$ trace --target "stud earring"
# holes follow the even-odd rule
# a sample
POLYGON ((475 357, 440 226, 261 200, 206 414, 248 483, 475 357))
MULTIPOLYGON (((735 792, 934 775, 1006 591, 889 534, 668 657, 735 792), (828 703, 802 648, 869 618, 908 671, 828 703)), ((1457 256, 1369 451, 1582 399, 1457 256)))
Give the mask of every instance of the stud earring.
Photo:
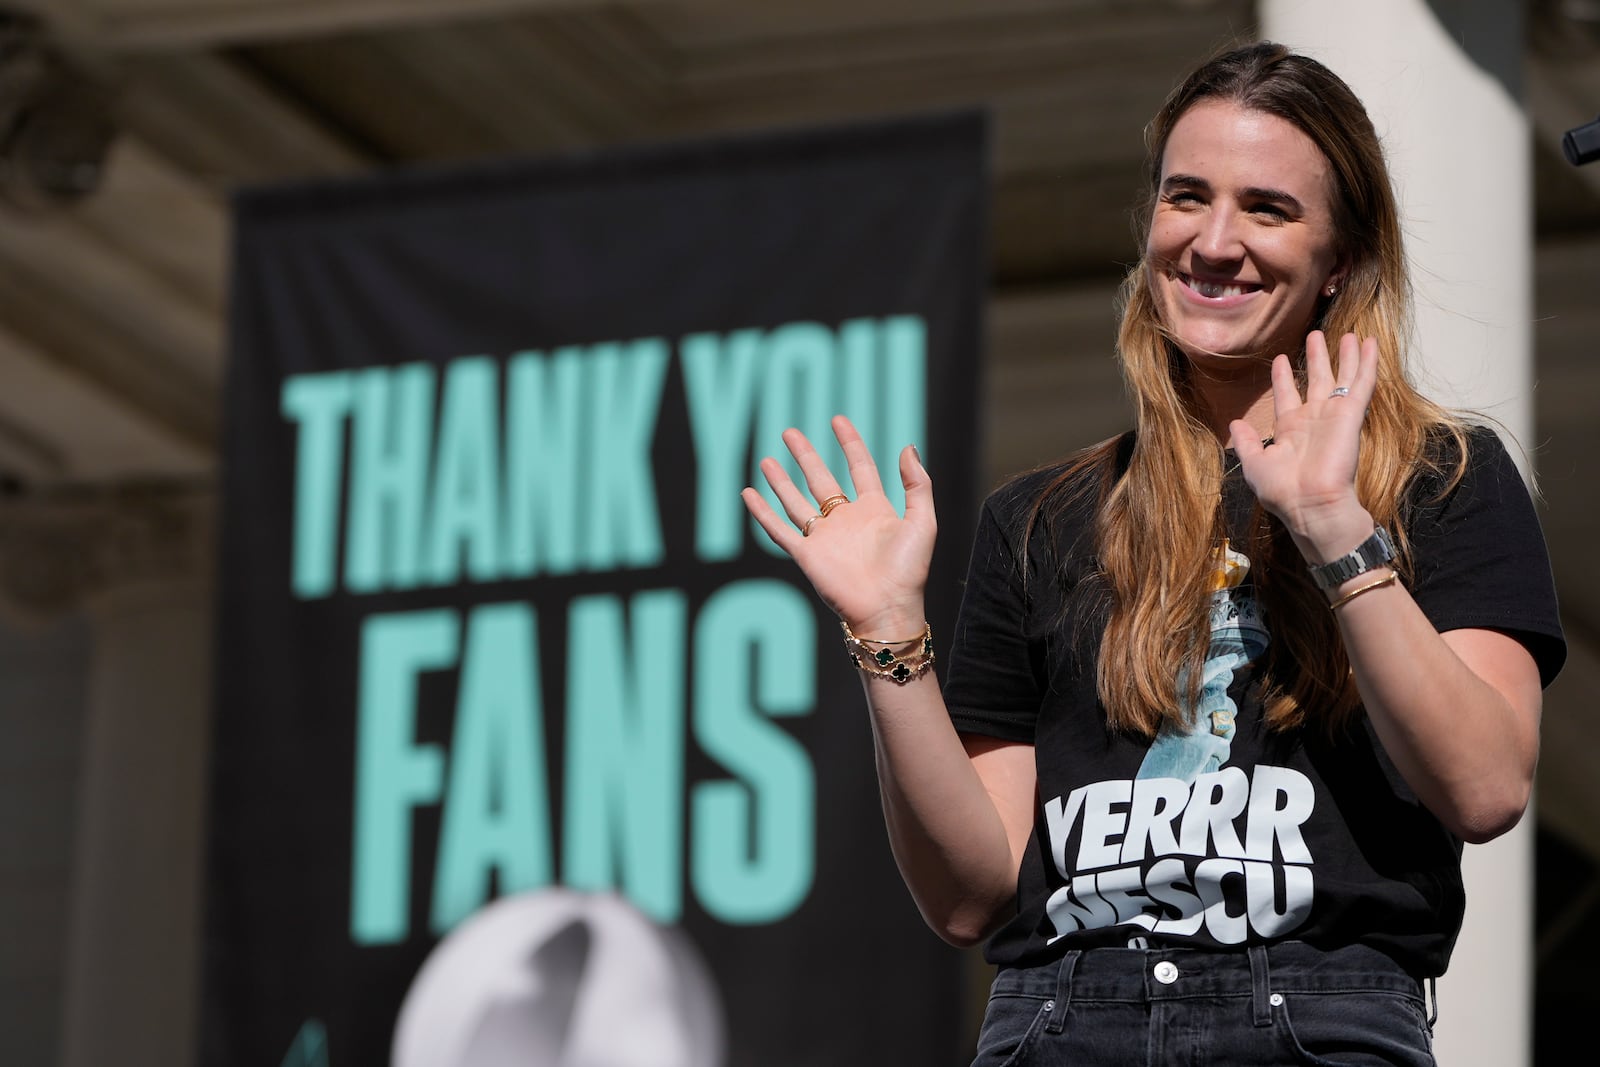
POLYGON ((1325 291, 1327 296, 1331 297, 1335 295, 1337 291, 1337 286, 1333 284, 1326 285, 1325 291))

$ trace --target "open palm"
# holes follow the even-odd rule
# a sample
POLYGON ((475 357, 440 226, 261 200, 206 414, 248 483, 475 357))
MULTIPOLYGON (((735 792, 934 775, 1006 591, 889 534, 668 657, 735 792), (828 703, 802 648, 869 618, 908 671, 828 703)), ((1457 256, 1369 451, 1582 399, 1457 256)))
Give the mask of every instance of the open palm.
POLYGON ((1319 330, 1309 335, 1306 345, 1307 387, 1302 398, 1287 356, 1277 355, 1272 368, 1275 421, 1271 447, 1265 447, 1242 419, 1230 425, 1232 442, 1245 478, 1259 501, 1294 533, 1304 533, 1314 529, 1322 517, 1346 509, 1354 497, 1361 426, 1376 383, 1379 350, 1375 338, 1360 341, 1351 333, 1340 339, 1338 374, 1334 373, 1325 337, 1319 330))
POLYGON ((807 488, 803 492, 774 458, 763 459, 760 468, 788 517, 780 516, 754 488, 743 489, 742 498, 751 514, 771 538, 797 562, 824 602, 859 634, 881 639, 912 636, 925 620, 923 600, 936 532, 931 483, 913 448, 908 446, 899 456, 900 475, 907 495, 903 519, 884 493, 878 469, 862 438, 845 416, 834 417, 832 427, 846 458, 855 499, 832 508, 826 517, 819 517, 818 503, 843 494, 835 477, 810 441, 796 429, 786 430, 782 439, 801 469, 807 488))

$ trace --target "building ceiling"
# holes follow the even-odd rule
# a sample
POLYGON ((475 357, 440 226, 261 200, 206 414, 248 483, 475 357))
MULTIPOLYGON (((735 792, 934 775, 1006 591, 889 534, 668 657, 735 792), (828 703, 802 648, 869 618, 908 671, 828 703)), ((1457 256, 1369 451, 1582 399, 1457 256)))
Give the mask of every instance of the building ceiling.
MULTIPOLYGON (((994 114, 992 274, 998 302, 1013 294, 1025 324, 1042 314, 1025 294, 1116 279, 1131 247, 1128 217, 1142 158, 1141 129, 1177 73, 1218 44, 1253 33, 1254 5, 1246 0, 823 0, 758 3, 724 0, 46 0, 31 7, 48 41, 46 58, 13 24, 0 66, 1 120, 33 132, 34 155, 67 155, 87 137, 67 127, 102 108, 117 132, 102 169, 66 170, 97 189, 65 207, 34 191, 27 159, 0 170, 0 349, 0 471, 13 487, 38 488, 120 480, 206 480, 215 465, 225 333, 229 192, 241 186, 439 160, 554 153, 611 144, 981 104, 994 114), (52 99, 43 119, 23 110, 52 99)), ((1529 93, 1538 123, 1539 226, 1546 234, 1600 228, 1600 175, 1566 169, 1551 147, 1600 100, 1600 68, 1579 0, 1536 0, 1530 10, 1529 93)))

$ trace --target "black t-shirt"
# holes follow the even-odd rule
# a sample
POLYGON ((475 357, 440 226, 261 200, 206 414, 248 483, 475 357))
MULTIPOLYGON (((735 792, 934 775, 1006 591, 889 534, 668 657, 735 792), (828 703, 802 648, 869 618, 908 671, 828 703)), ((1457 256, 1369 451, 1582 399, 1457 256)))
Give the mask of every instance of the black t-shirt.
MULTIPOLYGON (((1293 939, 1330 947, 1358 942, 1377 947, 1418 976, 1442 974, 1463 916, 1460 844, 1418 800, 1389 760, 1364 714, 1334 739, 1316 725, 1289 732, 1266 730, 1253 676, 1273 629, 1257 603, 1246 557, 1227 546, 1211 608, 1211 640, 1191 733, 1164 729, 1156 740, 1108 730, 1094 681, 1100 626, 1064 624, 1062 606, 1072 584, 1093 573, 1092 490, 1067 522, 1036 525, 1026 554, 1020 542, 1031 506, 1059 469, 1023 476, 993 494, 982 509, 959 621, 948 659, 943 695, 959 731, 1035 745, 1039 806, 1018 879, 1017 915, 990 940, 986 956, 996 964, 1032 965, 1074 948, 1149 943, 1226 947, 1293 939)), ((1462 482, 1438 501, 1438 481, 1418 478, 1405 519, 1414 574, 1410 592, 1437 630, 1484 628, 1506 632, 1529 648, 1547 685, 1566 657, 1547 554, 1531 501, 1518 472, 1492 430, 1472 432, 1462 482)), ((1254 503, 1241 476, 1224 480, 1225 512, 1236 522, 1254 503)))

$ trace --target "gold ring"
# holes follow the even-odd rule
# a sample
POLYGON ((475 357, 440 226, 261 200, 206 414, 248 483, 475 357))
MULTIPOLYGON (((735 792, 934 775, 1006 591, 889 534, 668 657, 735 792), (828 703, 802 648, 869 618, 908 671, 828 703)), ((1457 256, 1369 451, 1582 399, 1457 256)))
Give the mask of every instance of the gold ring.
POLYGON ((819 513, 820 517, 827 517, 831 512, 839 506, 849 502, 848 497, 842 494, 836 494, 822 501, 819 505, 819 513))
POLYGON ((812 516, 806 520, 801 529, 802 537, 809 537, 813 526, 822 516, 820 513, 812 516))

